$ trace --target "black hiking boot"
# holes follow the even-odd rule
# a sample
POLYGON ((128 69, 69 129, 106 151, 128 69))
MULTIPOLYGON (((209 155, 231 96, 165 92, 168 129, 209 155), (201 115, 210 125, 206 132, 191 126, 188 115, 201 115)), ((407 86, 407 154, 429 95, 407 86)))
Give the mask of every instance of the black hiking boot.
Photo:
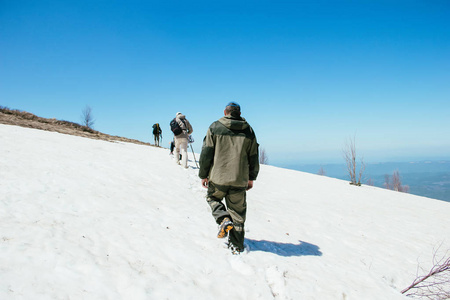
POLYGON ((230 230, 234 228, 234 226, 231 220, 227 217, 225 217, 219 226, 219 231, 217 235, 218 238, 225 238, 230 230))
POLYGON ((228 241, 228 249, 230 249, 232 254, 235 255, 240 255, 243 251, 244 253, 244 249, 241 249, 237 247, 229 240, 228 241))

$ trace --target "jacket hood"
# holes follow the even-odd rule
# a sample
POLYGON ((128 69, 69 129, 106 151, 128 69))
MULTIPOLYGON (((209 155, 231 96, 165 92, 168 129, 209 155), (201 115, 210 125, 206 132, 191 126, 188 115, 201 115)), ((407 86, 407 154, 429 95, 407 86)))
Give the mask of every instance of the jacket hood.
POLYGON ((236 117, 229 116, 225 116, 218 120, 218 121, 226 127, 232 130, 241 130, 245 129, 250 126, 249 125, 245 119, 241 117, 236 118, 236 117))

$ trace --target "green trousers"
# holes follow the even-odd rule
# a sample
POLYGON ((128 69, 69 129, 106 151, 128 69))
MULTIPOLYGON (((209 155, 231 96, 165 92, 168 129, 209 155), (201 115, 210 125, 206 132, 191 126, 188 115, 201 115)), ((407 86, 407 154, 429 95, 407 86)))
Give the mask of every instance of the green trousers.
POLYGON ((246 199, 246 188, 241 187, 223 186, 217 185, 209 181, 209 185, 207 193, 207 201, 212 210, 212 214, 215 219, 217 224, 220 224, 225 217, 229 217, 232 221, 235 227, 229 232, 229 242, 242 251, 244 248, 244 222, 245 224, 247 206, 246 199), (225 198, 225 204, 221 201, 225 198))

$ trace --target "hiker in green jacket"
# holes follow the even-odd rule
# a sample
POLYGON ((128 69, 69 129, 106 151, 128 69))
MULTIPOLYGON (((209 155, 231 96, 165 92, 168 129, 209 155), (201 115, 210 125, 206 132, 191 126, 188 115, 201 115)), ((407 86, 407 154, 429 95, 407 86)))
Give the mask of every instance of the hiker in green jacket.
POLYGON ((253 182, 257 177, 259 170, 258 146, 255 134, 251 127, 241 115, 240 106, 234 102, 229 102, 224 111, 225 116, 211 124, 204 140, 199 162, 200 164, 199 175, 203 187, 208 189, 207 194, 207 201, 211 208, 213 216, 219 226, 218 238, 224 238, 228 235, 228 244, 234 254, 238 254, 244 250, 244 227, 247 206, 246 199, 246 191, 253 187, 253 182), (225 204, 221 201, 225 198, 225 204))

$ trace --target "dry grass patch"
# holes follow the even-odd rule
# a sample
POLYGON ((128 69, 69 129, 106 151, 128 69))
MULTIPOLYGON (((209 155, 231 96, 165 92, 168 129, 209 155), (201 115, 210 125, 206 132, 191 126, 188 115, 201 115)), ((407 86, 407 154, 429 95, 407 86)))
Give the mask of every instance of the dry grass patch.
POLYGON ((18 126, 31 128, 50 131, 96 139, 114 142, 115 141, 119 141, 151 146, 151 144, 137 140, 105 134, 74 122, 54 119, 50 119, 39 117, 31 113, 19 110, 15 110, 0 106, 0 124, 14 125, 18 126))

